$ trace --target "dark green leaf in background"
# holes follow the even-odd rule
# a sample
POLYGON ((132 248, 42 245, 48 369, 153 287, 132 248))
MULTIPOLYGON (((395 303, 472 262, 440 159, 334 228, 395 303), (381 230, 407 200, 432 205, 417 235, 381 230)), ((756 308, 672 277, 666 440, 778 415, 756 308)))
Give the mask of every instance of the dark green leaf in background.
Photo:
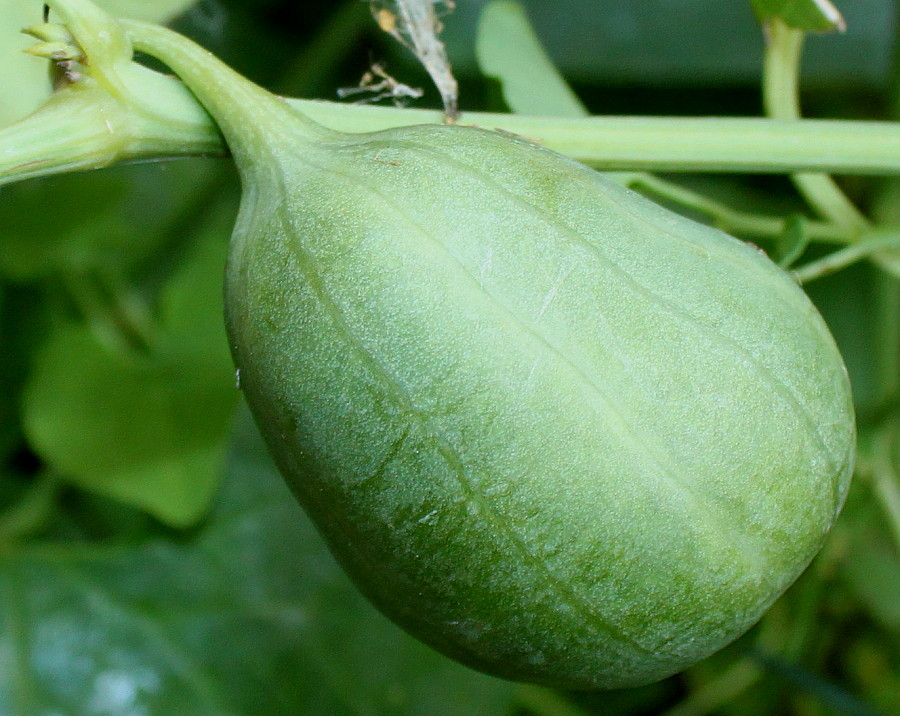
POLYGON ((900 637, 900 555, 893 540, 885 518, 867 492, 869 487, 857 486, 854 495, 847 505, 840 526, 842 538, 847 540, 846 549, 853 556, 842 563, 842 575, 860 602, 877 622, 900 637))
POLYGON ((91 173, 66 175, 5 186, 0 193, 0 226, 4 227, 0 246, 0 273, 18 282, 98 269, 124 270, 153 254, 167 237, 167 232, 197 198, 198 187, 208 180, 212 169, 208 162, 184 161, 163 165, 155 164, 124 166, 91 173))
POLYGON ((218 483, 229 433, 229 417, 238 397, 222 321, 221 279, 233 210, 223 210, 195 241, 162 290, 155 329, 145 350, 117 350, 103 341, 87 324, 70 321, 57 325, 40 350, 25 392, 23 418, 28 438, 38 454, 66 480, 142 508, 173 525, 189 525, 204 513, 218 483))
POLYGON ((788 268, 803 254, 809 243, 809 239, 806 229, 806 221, 802 215, 793 215, 786 218, 784 230, 776 240, 773 253, 771 257, 781 268, 788 268))
MULTIPOLYGON (((582 89, 582 85, 642 88, 709 87, 734 87, 758 82, 764 45, 751 5, 747 0, 723 2, 719 0, 603 0, 602 4, 594 0, 523 0, 523 4, 541 40, 561 71, 582 89)), ((838 4, 849 26, 846 33, 815 36, 808 44, 805 65, 813 70, 804 79, 815 87, 882 89, 891 73, 892 29, 894 24, 895 0, 854 0, 838 4)), ((484 0, 457 0, 457 10, 446 18, 444 35, 454 68, 461 73, 473 71, 475 63, 472 40, 484 0)), ((719 111, 733 109, 724 97, 719 111)), ((602 104, 595 111, 606 112, 602 104)), ((460 100, 467 102, 465 91, 460 100)))
POLYGON ((831 0, 751 0, 754 9, 759 17, 764 21, 778 18, 790 27, 810 31, 822 31, 841 30, 845 29, 845 22, 839 10, 831 0))
MULTIPOLYGON (((896 227, 900 227, 900 182, 895 178, 885 179, 879 187, 873 203, 872 213, 880 224, 896 227)), ((900 278, 900 250, 881 252, 874 258, 875 262, 885 270, 900 278)))
MULTIPOLYGON (((867 694, 869 702, 884 714, 894 714, 900 701, 900 413, 874 434, 874 439, 863 439, 863 471, 853 486, 832 538, 844 553, 840 561, 840 577, 851 596, 847 608, 857 608, 868 621, 867 629, 857 619, 853 633, 844 638, 843 648, 838 652, 858 690, 867 694), (889 461, 887 465, 878 465, 881 457, 889 461), (874 474, 878 469, 886 469, 883 475, 874 474)), ((873 431, 865 431, 864 438, 873 437, 873 431)))
POLYGON ((213 513, 195 536, 182 542, 150 537, 140 544, 127 547, 83 543, 31 545, 0 550, 0 698, 0 714, 15 716, 58 713, 106 716, 220 716, 410 714, 425 716, 493 716, 507 713, 515 686, 471 671, 444 658, 404 634, 371 608, 346 579, 272 466, 247 414, 241 419, 227 478, 213 513))
MULTIPOLYGON (((0 279, 0 382, 0 466, 7 466, 25 446, 20 423, 20 395, 28 372, 32 354, 43 338, 50 318, 51 313, 40 292, 32 288, 7 284, 0 279)), ((0 493, 7 481, 3 479, 3 467, 0 467, 0 493)))

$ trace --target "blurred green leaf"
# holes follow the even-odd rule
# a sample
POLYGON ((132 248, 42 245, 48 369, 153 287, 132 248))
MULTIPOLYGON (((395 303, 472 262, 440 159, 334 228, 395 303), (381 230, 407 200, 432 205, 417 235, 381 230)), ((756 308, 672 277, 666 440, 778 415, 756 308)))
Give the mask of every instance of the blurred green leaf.
POLYGON ((892 649, 890 639, 884 640, 880 635, 868 633, 848 646, 845 653, 845 659, 851 672, 851 678, 865 690, 873 706, 885 714, 893 714, 900 699, 900 640, 895 641, 892 649))
POLYGON ((44 713, 163 716, 288 716, 418 714, 425 716, 502 716, 510 707, 514 685, 475 673, 446 659, 401 632, 366 603, 339 568, 273 468, 247 414, 242 417, 226 483, 214 511, 201 530, 181 544, 153 536, 130 548, 80 543, 32 545, 0 554, 0 713, 11 716, 31 716, 44 713))
POLYGON ((589 114, 575 94, 562 78, 541 45, 521 4, 512 0, 492 0, 483 9, 478 28, 476 47, 478 62, 484 75, 500 80, 506 105, 515 113, 538 115, 580 117, 589 114))
POLYGON ((879 516, 871 511, 868 516, 872 524, 855 523, 851 536, 850 549, 853 556, 845 562, 843 569, 844 577, 856 596, 869 614, 880 624, 896 633, 900 633, 900 561, 884 529, 878 526, 879 516))
POLYGON ((802 215, 789 215, 785 220, 784 232, 776 239, 772 259, 781 267, 787 269, 803 254, 809 244, 809 239, 806 229, 806 221, 802 215))
MULTIPOLYGON (((18 424, 18 408, 16 399, 17 389, 17 381, 13 380, 0 381, 0 463, 5 462, 15 438, 18 424)), ((6 348, 0 355, 0 373, 9 359, 9 346, 11 342, 6 334, 10 327, 6 324, 9 313, 7 307, 6 286, 0 283, 0 344, 6 348)))
POLYGON ((804 287, 822 314, 831 329, 849 371, 858 418, 862 423, 877 415, 896 388, 898 377, 897 371, 900 336, 896 330, 899 305, 897 301, 898 293, 892 284, 892 280, 869 263, 858 263, 836 274, 811 283, 804 287))
MULTIPOLYGON (((894 539, 894 552, 900 563, 900 411, 897 411, 893 418, 886 421, 875 433, 871 442, 871 455, 868 466, 868 474, 873 494, 882 509, 883 516, 894 539)), ((900 602, 900 587, 895 594, 900 602)))
MULTIPOLYGON (((523 5, 556 65, 582 91, 593 85, 608 88, 626 88, 647 101, 637 105, 649 112, 668 113, 661 97, 644 95, 642 88, 730 88, 755 85, 760 77, 763 42, 751 5, 744 0, 724 3, 719 0, 642 0, 555 0, 523 0, 523 5)), ((894 0, 855 0, 839 4, 848 24, 847 33, 812 37, 805 53, 806 65, 813 71, 805 75, 805 87, 824 89, 833 99, 835 86, 857 90, 881 91, 890 76, 895 6, 894 0)), ((457 10, 445 20, 445 39, 456 72, 476 72, 472 40, 485 0, 457 0, 457 10)), ((734 95, 717 94, 716 112, 734 113, 734 95)), ((687 102, 676 111, 691 113, 687 102)), ((472 102, 472 95, 464 92, 461 99, 472 102)), ((737 111, 753 111, 746 103, 737 111)), ((667 92, 670 103, 678 97, 667 92)), ((603 109, 601 92, 598 108, 603 109)))
MULTIPOLYGON (((847 502, 836 526, 836 539, 843 541, 845 556, 840 565, 842 576, 864 609, 882 627, 900 637, 900 553, 895 525, 888 524, 894 514, 876 497, 879 490, 878 479, 872 474, 864 474, 853 483, 847 502)), ((895 474, 882 476, 895 482, 900 471, 900 422, 888 420, 876 429, 868 429, 861 437, 861 453, 866 473, 880 468, 879 461, 885 458, 893 463, 886 468, 895 474)), ((893 483, 894 493, 900 489, 900 485, 893 483)))
MULTIPOLYGON (((48 63, 23 53, 35 42, 20 33, 22 28, 41 23, 42 3, 36 0, 0 0, 0 53, 2 57, 2 81, 0 85, 0 128, 21 119, 36 109, 51 92, 48 63)), ((163 21, 175 16, 192 4, 195 0, 155 0, 151 3, 144 0, 96 0, 97 4, 119 15, 150 21, 163 21)))
POLYGON ((827 707, 830 712, 844 716, 882 716, 866 703, 840 686, 822 678, 800 666, 786 662, 778 657, 755 649, 751 655, 767 669, 780 678, 807 692, 823 705, 827 707))
POLYGON ((155 252, 171 227, 193 205, 213 170, 207 161, 194 160, 165 164, 148 164, 117 167, 89 173, 64 175, 4 186, 0 194, 0 226, 4 227, 0 246, 0 272, 15 281, 30 281, 63 273, 82 272, 94 269, 125 269, 155 252))
POLYGON ((830 0, 751 0, 754 10, 763 21, 778 18, 790 27, 810 31, 821 31, 842 30, 846 27, 844 20, 839 10, 830 0))
POLYGON ((229 428, 229 418, 237 398, 222 320, 221 280, 226 242, 234 212, 224 210, 194 245, 162 290, 157 331, 147 352, 112 350, 86 325, 69 321, 57 326, 40 350, 24 395, 23 419, 28 437, 38 454, 71 482, 142 508, 173 525, 189 525, 204 513, 219 481, 229 428))
MULTIPOLYGON (((900 182, 895 178, 886 178, 878 188, 873 201, 872 214, 878 223, 893 226, 900 226, 900 182)), ((900 250, 883 252, 872 258, 881 268, 900 279, 900 250)))

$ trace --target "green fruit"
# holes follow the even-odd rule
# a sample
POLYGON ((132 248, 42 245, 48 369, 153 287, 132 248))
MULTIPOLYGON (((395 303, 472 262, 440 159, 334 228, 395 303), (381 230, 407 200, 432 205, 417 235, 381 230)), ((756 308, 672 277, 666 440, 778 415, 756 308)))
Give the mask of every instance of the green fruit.
POLYGON ((135 46, 163 60, 188 84, 220 126, 239 165, 245 192, 226 270, 227 325, 241 385, 279 467, 337 557, 362 590, 386 615, 435 648, 473 667, 507 678, 575 688, 633 686, 665 677, 722 648, 752 625, 814 557, 845 498, 854 452, 854 424, 846 370, 822 320, 799 288, 758 250, 671 213, 608 181, 594 171, 518 139, 468 127, 419 126, 361 136, 325 131, 169 31, 129 22, 135 46))

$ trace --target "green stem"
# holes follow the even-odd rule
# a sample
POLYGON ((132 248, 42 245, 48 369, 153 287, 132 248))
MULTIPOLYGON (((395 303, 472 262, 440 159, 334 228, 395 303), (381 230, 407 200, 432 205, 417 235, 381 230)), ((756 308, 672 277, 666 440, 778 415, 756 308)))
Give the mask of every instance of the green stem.
POLYGON ((104 92, 77 89, 73 87, 61 91, 51 97, 50 101, 29 117, 0 131, 0 183, 35 177, 109 165, 122 158, 122 138, 127 130, 108 119, 105 109, 110 102, 104 92))
MULTIPOLYGON (((569 156, 610 169, 625 168, 689 171, 789 171, 798 169, 837 167, 846 172, 900 173, 900 124, 819 121, 805 124, 748 119, 598 118, 521 117, 514 115, 474 113, 460 117, 460 122, 500 129, 529 137, 569 156), (857 156, 841 157, 842 150, 857 156), (820 149, 829 146, 827 155, 820 149)), ((196 50, 176 34, 154 25, 123 20, 122 24, 137 48, 163 56, 161 60, 179 65, 173 69, 195 77, 211 109, 217 104, 218 74, 229 74, 227 82, 240 79, 251 94, 260 90, 217 61, 214 70, 207 53, 196 50), (191 64, 191 60, 209 65, 205 71, 191 64)), ((321 125, 344 131, 374 131, 400 125, 444 121, 442 112, 354 106, 300 101, 288 103, 321 125)))
POLYGON ((285 141, 297 141, 302 138, 313 144, 330 135, 331 131, 307 118, 303 113, 233 70, 208 51, 176 32, 155 24, 138 21, 119 20, 136 50, 144 52, 168 65, 193 93, 218 124, 241 172, 257 165, 256 157, 263 152, 278 152, 285 141))
MULTIPOLYGON (((773 118, 784 120, 799 120, 801 116, 799 96, 800 61, 805 32, 791 28, 776 18, 769 25, 763 72, 763 98, 767 114, 773 118)), ((811 206, 823 217, 850 230, 863 231, 869 226, 869 222, 856 208, 830 176, 806 172, 793 174, 792 179, 800 192, 811 206)))
MULTIPOLYGON (((669 181, 644 173, 623 174, 613 173, 611 177, 629 187, 644 191, 658 198, 669 200, 708 218, 718 227, 730 233, 748 237, 769 238, 777 238, 783 234, 787 219, 780 217, 767 216, 736 210, 706 196, 669 181)), ((809 237, 814 240, 831 243, 848 243, 856 239, 856 233, 834 224, 818 221, 808 221, 804 227, 809 237)))
MULTIPOLYGON (((900 123, 822 120, 782 121, 752 118, 608 117, 573 118, 544 117, 495 113, 468 112, 462 114, 457 124, 467 124, 514 133, 574 159, 607 170, 694 172, 787 173, 805 169, 858 174, 885 175, 900 174, 900 123), (827 154, 820 149, 827 144, 827 154)), ((353 105, 311 100, 288 100, 310 118, 338 131, 357 132, 378 131, 395 127, 442 122, 441 111, 353 105)))
POLYGON ((881 505, 887 518, 897 549, 900 550, 900 473, 893 463, 893 441, 900 441, 900 419, 882 428, 875 439, 873 446, 873 457, 870 476, 872 481, 873 492, 881 505))
POLYGON ((60 90, 37 111, 23 120, 0 130, 0 184, 75 171, 100 168, 123 162, 227 153, 217 127, 181 83, 132 63, 124 72, 133 91, 155 99, 157 111, 151 112, 112 95, 89 78, 60 90))
MULTIPOLYGON (((865 175, 900 175, 900 124, 884 122, 820 120, 781 121, 751 118, 597 117, 572 119, 495 113, 463 112, 458 124, 479 126, 525 136, 550 149, 603 170, 726 173, 790 173, 801 169, 865 175), (820 151, 823 144, 829 147, 827 154, 820 151)), ((226 153, 226 149, 211 120, 179 138, 149 143, 134 143, 114 157, 87 155, 67 136, 68 156, 52 166, 43 160, 42 144, 22 143, 22 124, 33 121, 34 116, 0 131, 0 184, 31 177, 104 167, 113 161, 142 161, 226 153), (23 152, 22 156, 14 159, 5 150, 23 152)), ((287 101, 311 119, 339 132, 372 132, 403 126, 443 122, 441 111, 341 104, 327 101, 291 99, 287 101)), ((91 127, 92 135, 110 134, 102 123, 91 127)), ((32 136, 46 136, 41 129, 34 129, 32 136)))
MULTIPOLYGON (((565 155, 606 170, 788 173, 814 171, 867 174, 900 174, 900 124, 883 122, 722 118, 637 117, 546 117, 484 113, 465 113, 458 122, 519 134, 565 155)), ((113 123, 103 111, 54 109, 49 119, 40 113, 0 132, 0 184, 29 177, 104 166, 115 161, 132 161, 225 153, 225 147, 214 123, 182 84, 125 59, 107 72, 104 85, 128 96, 111 96, 119 108, 113 123), (69 137, 90 136, 90 141, 69 141, 69 137), (58 131, 48 132, 45 123, 50 121, 58 131), (121 76, 114 81, 109 77, 115 72, 121 76)), ((440 111, 401 109, 291 99, 286 103, 320 124, 340 131, 367 132, 407 125, 443 122, 440 111)), ((173 43, 178 36, 157 26, 121 20, 132 40, 153 37, 151 45, 173 43)), ((215 71, 208 73, 206 91, 214 100, 217 74, 228 75, 230 81, 242 78, 217 63, 215 71)), ((54 0, 54 8, 76 17, 85 0, 54 0)), ((213 61, 207 52, 197 49, 193 56, 208 68, 213 61)), ((244 81, 243 87, 257 98, 268 94, 244 81)), ((93 47, 88 38, 76 37, 82 47, 93 47)), ((200 71, 188 61, 181 69, 187 72, 200 71)), ((88 62, 85 70, 92 74, 95 66, 88 62)))
POLYGON ((798 282, 805 283, 834 273, 860 260, 871 256, 882 251, 894 249, 900 249, 900 234, 892 232, 890 233, 870 233, 851 245, 805 265, 794 271, 794 276, 798 282))

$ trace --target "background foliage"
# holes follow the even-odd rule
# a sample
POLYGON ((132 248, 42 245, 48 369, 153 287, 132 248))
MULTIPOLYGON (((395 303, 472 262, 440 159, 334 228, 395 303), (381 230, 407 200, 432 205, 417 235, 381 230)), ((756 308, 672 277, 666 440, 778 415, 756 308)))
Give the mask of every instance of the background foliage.
MULTIPOLYGON (((131 715, 302 714, 887 714, 900 712, 900 452, 900 282, 895 274, 864 262, 809 287, 835 334, 851 371, 860 423, 860 468, 848 504, 824 552, 747 637, 685 673, 643 689, 597 694, 567 694, 494 680, 449 662, 403 634, 366 604, 336 565, 275 472, 239 400, 220 317, 222 263, 239 190, 228 160, 206 159, 131 166, 17 184, 0 189, 0 643, 0 713, 131 715)), ((694 0, 525 2, 537 35, 530 42, 503 42, 517 11, 506 8, 474 43, 483 1, 459 0, 456 14, 446 18, 446 38, 466 109, 541 111, 526 104, 540 96, 544 113, 759 115, 763 39, 750 4, 694 0), (541 42, 577 93, 554 91, 553 64, 536 71, 541 42), (517 90, 515 68, 526 69, 528 82, 517 90)), ((373 24, 364 2, 302 3, 262 0, 105 1, 107 9, 148 19, 169 20, 264 86, 291 95, 334 98, 336 88, 354 86, 373 60, 383 61, 400 81, 427 89, 420 107, 439 104, 423 70, 373 24)), ((812 38, 806 60, 804 105, 813 116, 893 119, 900 95, 893 63, 896 7, 888 0, 858 0, 844 7, 848 34, 812 38)), ((39 2, 0 0, 0 126, 26 115, 50 92, 44 63, 17 52, 30 44, 17 30, 40 19, 39 2)), ((789 217, 806 209, 784 177, 680 176, 679 183, 747 210, 789 217)), ((842 186, 861 207, 884 222, 900 224, 897 180, 846 178, 842 186)))

